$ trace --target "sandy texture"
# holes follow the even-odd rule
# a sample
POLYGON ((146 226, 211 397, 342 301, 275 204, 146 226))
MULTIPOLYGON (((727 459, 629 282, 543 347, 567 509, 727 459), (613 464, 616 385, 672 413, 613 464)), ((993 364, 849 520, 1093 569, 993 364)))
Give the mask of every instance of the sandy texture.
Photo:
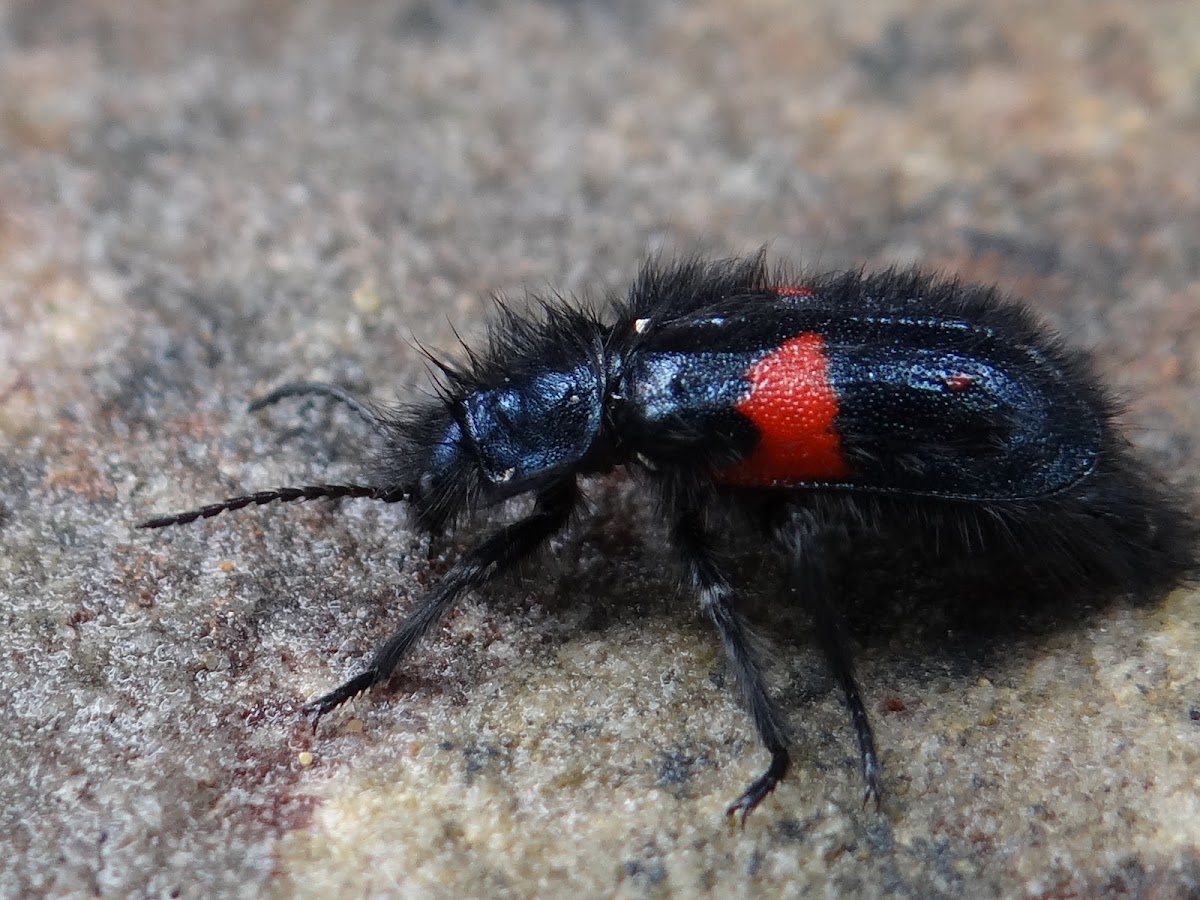
POLYGON ((647 251, 747 253, 770 241, 772 256, 829 266, 921 263, 1019 291, 1096 356, 1105 375, 1128 397, 1135 441, 1190 492, 1200 487, 1200 7, 1196 3, 818 2, 187 2, 6 0, 0 4, 0 896, 808 896, 1194 896, 1200 888, 1200 602, 1182 590, 1150 610, 1115 609, 996 644, 987 634, 948 632, 915 601, 908 616, 856 616, 861 678, 875 719, 891 794, 881 813, 862 809, 852 736, 836 690, 804 632, 761 603, 759 619, 777 638, 776 681, 797 732, 794 773, 740 830, 721 811, 767 761, 726 689, 718 643, 679 590, 643 493, 627 478, 589 483, 593 511, 517 577, 465 602, 391 685, 330 718, 314 738, 297 712, 306 698, 336 686, 473 539, 469 533, 434 548, 411 532, 402 508, 349 502, 254 511, 171 532, 137 533, 135 521, 251 488, 356 477, 363 430, 342 412, 299 402, 251 417, 244 400, 283 379, 315 376, 392 398, 426 379, 413 339, 442 348, 479 335, 491 291, 602 291, 626 284, 647 251))

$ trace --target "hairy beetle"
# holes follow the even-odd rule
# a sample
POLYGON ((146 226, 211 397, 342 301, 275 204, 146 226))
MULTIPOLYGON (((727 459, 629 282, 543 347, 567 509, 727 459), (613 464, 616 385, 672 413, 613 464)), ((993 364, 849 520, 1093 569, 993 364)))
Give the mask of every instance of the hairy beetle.
POLYGON ((882 797, 881 773, 869 720, 842 636, 831 585, 857 543, 900 531, 965 556, 992 554, 995 577, 1015 569, 1062 590, 1095 596, 1154 596, 1197 574, 1196 520, 1137 460, 1114 426, 1114 408, 1079 354, 1067 349, 1022 307, 994 291, 913 272, 849 273, 800 278, 769 269, 762 257, 649 265, 606 316, 581 303, 543 302, 529 315, 501 304, 485 349, 460 364, 429 355, 440 372, 437 397, 386 411, 325 383, 287 383, 252 404, 257 410, 289 397, 320 395, 345 404, 375 428, 383 442, 375 471, 365 484, 288 487, 243 496, 143 523, 147 529, 175 525, 270 501, 355 497, 410 504, 418 527, 437 533, 506 498, 532 493, 536 507, 461 557, 357 676, 305 707, 314 720, 390 676, 407 653, 465 592, 483 587, 564 527, 580 499, 577 477, 628 466, 657 491, 673 544, 705 613, 717 628, 747 709, 771 758, 768 769, 727 808, 744 819, 787 773, 789 741, 782 714, 769 693, 727 566, 714 547, 715 527, 729 516, 761 531, 785 560, 789 587, 812 606, 818 640, 844 693, 857 736, 867 799, 882 797))

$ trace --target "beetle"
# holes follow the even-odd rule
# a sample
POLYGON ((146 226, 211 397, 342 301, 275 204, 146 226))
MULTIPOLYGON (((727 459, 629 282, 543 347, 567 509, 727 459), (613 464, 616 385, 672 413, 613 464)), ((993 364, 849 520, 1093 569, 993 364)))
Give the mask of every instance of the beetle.
POLYGON ((287 487, 245 495, 141 524, 160 529, 267 502, 356 497, 409 504, 416 528, 439 535, 506 499, 531 494, 534 509, 462 555, 355 677, 304 707, 316 726, 323 715, 390 677, 409 651, 465 593, 482 588, 562 530, 581 500, 578 478, 626 467, 656 492, 674 553, 724 646, 727 664, 771 762, 726 811, 744 820, 787 773, 789 736, 739 604, 740 591, 716 545, 722 526, 756 529, 783 560, 788 587, 812 607, 817 640, 842 691, 857 739, 866 800, 883 797, 882 773, 870 722, 840 623, 833 586, 859 545, 904 533, 952 555, 987 559, 992 578, 1015 571, 1074 596, 1152 598, 1197 575, 1199 530, 1194 516, 1137 457, 1115 424, 1115 408, 1081 354, 1069 349, 1023 306, 993 289, 912 271, 849 272, 804 276, 769 267, 761 254, 747 259, 651 261, 606 313, 576 300, 538 301, 525 313, 501 302, 482 352, 467 350, 463 363, 428 354, 436 369, 436 395, 386 410, 329 383, 297 382, 282 385, 250 405, 256 411, 290 397, 318 396, 343 404, 371 425, 381 441, 376 463, 365 483, 287 487))

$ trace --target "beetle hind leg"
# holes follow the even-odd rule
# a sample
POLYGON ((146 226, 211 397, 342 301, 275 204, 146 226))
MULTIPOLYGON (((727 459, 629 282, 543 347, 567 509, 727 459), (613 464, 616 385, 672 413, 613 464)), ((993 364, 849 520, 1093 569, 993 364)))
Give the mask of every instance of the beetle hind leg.
POLYGON ((814 520, 797 511, 779 528, 778 537, 786 555, 788 588, 812 612, 818 643, 829 667, 840 687, 854 728, 859 751, 861 772, 865 783, 864 806, 873 799, 877 810, 884 796, 882 769, 876 749, 873 728, 854 673, 851 655, 837 612, 829 601, 831 581, 828 570, 831 554, 821 545, 822 539, 830 536, 814 520))

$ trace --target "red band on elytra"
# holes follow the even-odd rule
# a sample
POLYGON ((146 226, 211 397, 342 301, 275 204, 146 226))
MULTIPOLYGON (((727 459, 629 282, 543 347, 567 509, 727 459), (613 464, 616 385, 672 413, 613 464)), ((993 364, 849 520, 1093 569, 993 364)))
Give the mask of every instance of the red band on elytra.
POLYGON ((814 294, 811 288, 800 286, 777 286, 772 289, 777 295, 785 297, 809 297, 814 294))
POLYGON ((763 486, 844 479, 849 473, 836 428, 838 397, 831 383, 824 338, 814 333, 805 333, 789 340, 752 366, 746 374, 750 387, 747 395, 734 408, 756 426, 761 439, 750 455, 720 472, 718 480, 724 483, 748 486, 763 486))

